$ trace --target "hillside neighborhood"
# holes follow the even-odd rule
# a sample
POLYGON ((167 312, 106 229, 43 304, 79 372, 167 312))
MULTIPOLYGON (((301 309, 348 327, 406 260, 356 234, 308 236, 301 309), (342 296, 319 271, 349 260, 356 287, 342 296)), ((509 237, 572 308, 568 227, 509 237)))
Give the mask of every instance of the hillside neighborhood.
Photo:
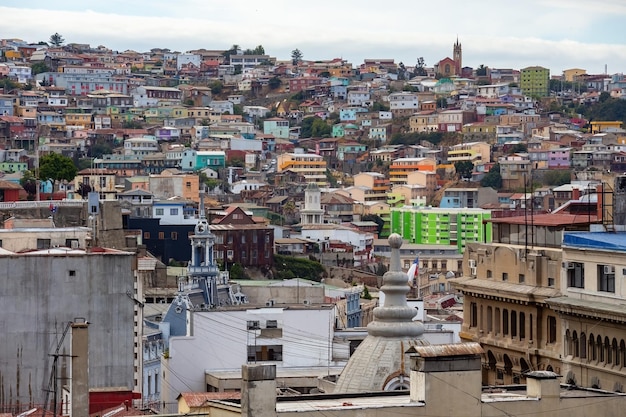
POLYGON ((545 67, 501 68, 464 66, 461 38, 453 39, 439 61, 428 66, 420 56, 412 63, 377 57, 353 63, 341 58, 309 61, 304 50, 294 49, 286 60, 274 57, 262 46, 221 49, 125 51, 68 42, 57 32, 44 42, 0 38, 0 269, 7 272, 0 298, 7 310, 0 317, 8 342, 0 348, 0 416, 45 415, 115 417, 147 414, 272 415, 356 408, 371 416, 382 406, 384 414, 453 415, 467 408, 482 413, 469 397, 445 409, 446 391, 464 387, 484 406, 502 401, 506 416, 548 412, 560 394, 577 414, 609 415, 622 405, 626 377, 626 78, 623 73, 588 74, 583 68, 567 68, 554 75, 545 67), (582 398, 612 398, 602 406, 582 398), (531 405, 543 393, 546 402, 531 405))

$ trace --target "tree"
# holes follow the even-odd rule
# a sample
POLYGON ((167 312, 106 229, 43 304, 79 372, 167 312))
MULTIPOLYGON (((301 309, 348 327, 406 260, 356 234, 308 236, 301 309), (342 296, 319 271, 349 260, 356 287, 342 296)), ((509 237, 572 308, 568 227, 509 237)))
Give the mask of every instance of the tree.
POLYGON ((81 194, 81 196, 84 200, 92 190, 92 189, 91 185, 87 183, 81 182, 77 191, 80 196, 81 194))
POLYGON ((414 75, 417 76, 426 76, 427 74, 425 67, 424 57, 419 57, 417 60, 417 66, 416 64, 414 75))
POLYGON ((37 185, 37 181, 35 177, 31 171, 27 170, 23 174, 20 180, 20 184, 28 194, 28 200, 32 200, 35 198, 37 185))
POLYGON ((270 78, 268 82, 268 86, 270 90, 274 90, 278 88, 282 83, 282 82, 277 76, 273 76, 275 77, 270 78))
POLYGON ((240 46, 236 44, 233 44, 230 48, 222 53, 223 56, 228 60, 230 60, 230 56, 233 55, 237 55, 240 49, 240 46))
POLYGON ((223 90, 223 86, 222 82, 218 81, 213 81, 209 86, 211 90, 211 93, 215 95, 219 95, 222 91, 223 90))
POLYGON ((55 182, 63 180, 72 181, 75 177, 78 171, 72 159, 56 153, 52 153, 41 157, 39 165, 39 178, 45 180, 49 179, 55 182))
POLYGON ((482 64, 476 70, 476 75, 479 76, 486 76, 487 74, 488 67, 487 67, 482 64))
POLYGON ((500 164, 494 164, 489 171, 482 179, 479 184, 483 187, 490 187, 499 190, 502 186, 502 178, 500 172, 500 164))
POLYGON ((50 68, 43 62, 37 62, 32 65, 31 64, 31 69, 32 75, 36 75, 42 73, 49 72, 50 68))
POLYGON ((50 36, 49 42, 52 46, 56 47, 60 47, 65 41, 65 39, 57 32, 50 36))
POLYGON ((473 163, 470 161, 458 161, 454 163, 456 173, 460 179, 471 178, 473 169, 474 167, 473 163))
POLYGON ((301 62, 303 57, 303 53, 298 49, 296 47, 291 53, 292 63, 295 67, 296 66, 301 62))

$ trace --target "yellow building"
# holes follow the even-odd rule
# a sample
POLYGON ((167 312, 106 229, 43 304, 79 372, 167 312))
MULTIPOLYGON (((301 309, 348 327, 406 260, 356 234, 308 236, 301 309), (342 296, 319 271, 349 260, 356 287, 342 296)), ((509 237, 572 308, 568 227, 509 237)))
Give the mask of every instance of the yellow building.
POLYGON ((591 129, 591 133, 597 133, 604 132, 610 130, 622 129, 622 121, 590 121, 591 129))
POLYGON ((289 171, 295 174, 303 177, 306 183, 316 183, 319 185, 327 185, 326 168, 326 162, 321 155, 306 153, 286 153, 278 156, 277 161, 277 172, 279 173, 289 171))
POLYGON ((115 171, 105 169, 86 169, 79 171, 73 181, 74 183, 74 189, 78 191, 74 196, 75 199, 84 199, 80 192, 82 188, 86 192, 90 191, 99 193, 101 200, 116 200, 117 189, 115 188, 116 182, 116 175, 115 171), (87 184, 89 188, 85 188, 87 184))
POLYGON ((67 113, 65 118, 66 126, 80 126, 86 129, 93 129, 92 116, 90 113, 67 113))
POLYGON ((433 111, 422 111, 412 115, 409 119, 409 131, 413 133, 414 132, 433 132, 438 131, 439 125, 438 120, 438 116, 437 112, 433 111))
POLYGON ((436 161, 431 158, 398 158, 393 160, 389 169, 389 177, 391 182, 395 184, 407 184, 407 176, 415 171, 436 171, 436 161))
POLYGON ((485 142, 470 142, 468 143, 462 143, 451 147, 448 152, 448 162, 453 163, 460 161, 469 161, 473 163, 478 161, 491 162, 491 146, 485 142))
POLYGON ((569 82, 573 82, 577 81, 577 77, 581 75, 587 75, 586 70, 577 68, 573 68, 571 69, 563 70, 563 77, 565 81, 569 82))

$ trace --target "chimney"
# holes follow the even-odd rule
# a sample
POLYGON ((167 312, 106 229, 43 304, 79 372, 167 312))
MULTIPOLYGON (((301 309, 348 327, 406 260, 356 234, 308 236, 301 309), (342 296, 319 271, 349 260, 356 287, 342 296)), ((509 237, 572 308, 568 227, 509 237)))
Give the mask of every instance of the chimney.
POLYGON ((424 402, 428 407, 430 415, 454 415, 456 410, 465 410, 465 415, 481 415, 481 402, 475 400, 481 398, 482 384, 482 373, 481 356, 484 352, 479 343, 471 342, 470 343, 418 346, 411 347, 407 353, 411 354, 410 395, 410 402, 424 402), (440 400, 446 398, 455 398, 452 402, 440 400))
POLYGON ((241 407, 241 413, 242 417, 276 417, 276 365, 242 365, 242 384, 241 407))
POLYGON ((527 382, 527 396, 540 399, 556 398, 558 402, 560 395, 560 388, 559 375, 553 372, 547 371, 533 371, 526 374, 527 382))
POLYGON ((579 200, 580 198, 580 190, 577 188, 573 188, 572 191, 572 200, 579 200))
POLYGON ((70 392, 71 396, 70 411, 70 417, 89 417, 89 384, 88 379, 89 375, 88 370, 88 322, 83 318, 76 318, 71 325, 71 367, 70 392))

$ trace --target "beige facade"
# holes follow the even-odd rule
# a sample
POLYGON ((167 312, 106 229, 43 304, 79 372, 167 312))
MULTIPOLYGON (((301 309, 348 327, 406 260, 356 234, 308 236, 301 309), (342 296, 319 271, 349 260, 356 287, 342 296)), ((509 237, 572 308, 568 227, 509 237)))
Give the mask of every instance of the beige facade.
POLYGON ((194 201, 199 203, 199 179, 198 175, 192 174, 182 174, 166 170, 159 174, 154 174, 149 176, 149 191, 153 193, 155 197, 165 199, 173 197, 179 197, 186 200, 194 201))
POLYGON ((437 132, 439 127, 438 122, 438 114, 434 111, 423 111, 413 115, 409 119, 409 130, 411 133, 420 132, 437 132))
POLYGON ((488 244, 472 243, 466 246, 464 270, 464 277, 456 280, 453 285, 464 294, 464 321, 460 336, 462 340, 480 342, 485 351, 483 374, 483 384, 496 385, 519 383, 524 380, 524 373, 533 370, 550 370, 557 373, 562 372, 560 357, 561 344, 560 317, 546 305, 546 298, 560 296, 560 283, 558 279, 561 265, 561 250, 557 248, 534 247, 527 252, 524 246, 499 243, 488 244))
POLYGON ((434 196, 437 189, 437 176, 435 171, 415 171, 407 175, 407 184, 412 185, 417 185, 425 187, 425 195, 426 199, 430 202, 434 196))
POLYGON ((581 386, 623 392, 626 381, 626 309, 623 302, 626 297, 626 284, 624 280, 626 269, 626 247, 618 241, 623 237, 613 233, 593 233, 586 232, 575 234, 578 240, 588 239, 583 244, 568 240, 572 235, 565 237, 563 244, 563 259, 560 278, 563 296, 547 300, 548 305, 560 315, 559 333, 565 335, 560 352, 563 358, 562 374, 564 381, 581 386))

